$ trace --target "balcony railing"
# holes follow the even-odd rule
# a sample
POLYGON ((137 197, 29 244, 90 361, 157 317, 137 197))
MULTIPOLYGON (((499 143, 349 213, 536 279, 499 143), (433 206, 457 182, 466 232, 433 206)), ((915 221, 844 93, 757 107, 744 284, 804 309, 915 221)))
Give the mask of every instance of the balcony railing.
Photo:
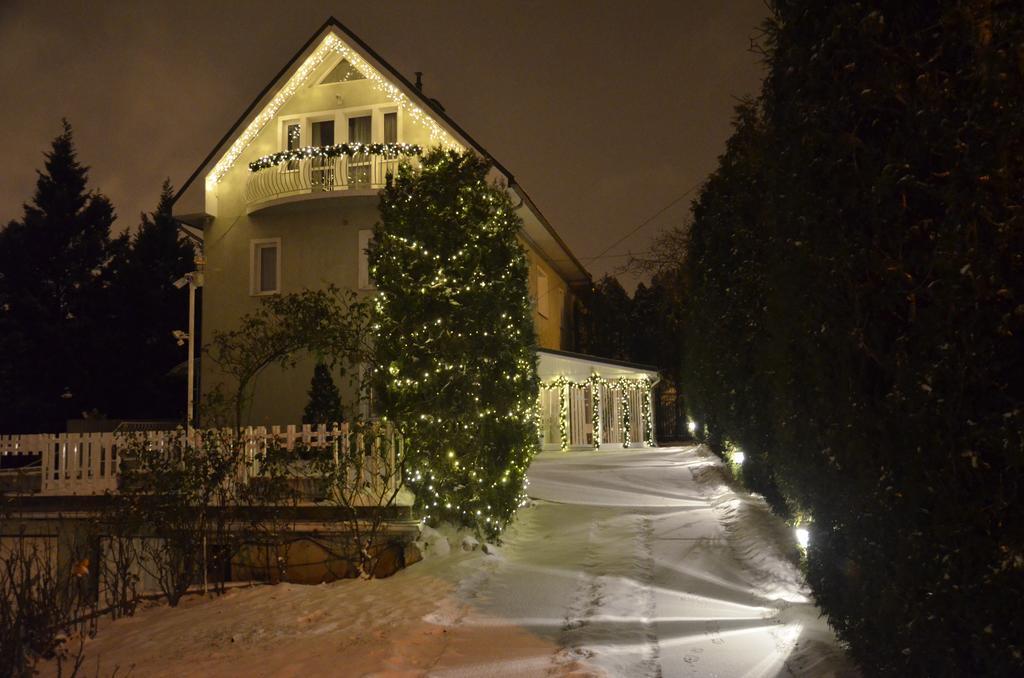
MULTIPOLYGON (((305 157, 269 156, 254 163, 245 188, 245 202, 250 206, 292 196, 319 195, 355 190, 379 190, 385 186, 388 174, 395 175, 401 162, 418 163, 417 155, 410 153, 398 154, 394 152, 366 152, 324 157, 314 155, 305 157)), ((314 153, 319 149, 301 149, 302 153, 314 153)))

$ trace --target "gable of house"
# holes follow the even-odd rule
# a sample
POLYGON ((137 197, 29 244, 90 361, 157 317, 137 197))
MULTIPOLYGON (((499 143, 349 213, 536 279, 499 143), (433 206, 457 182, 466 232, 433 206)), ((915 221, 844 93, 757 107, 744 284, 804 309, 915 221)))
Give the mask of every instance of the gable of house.
MULTIPOLYGON (((261 156, 287 148, 287 132, 282 126, 282 117, 309 115, 307 127, 299 132, 299 143, 314 144, 313 123, 339 109, 368 107, 393 108, 402 141, 424 147, 438 145, 457 149, 472 148, 494 166, 493 178, 508 186, 514 203, 519 204, 524 224, 523 241, 571 287, 589 284, 590 276, 509 171, 449 117, 436 101, 427 96, 333 16, 306 42, 254 100, 175 195, 175 215, 184 222, 198 227, 221 212, 223 200, 239 195, 239 184, 247 181, 244 171, 236 169, 261 156), (336 77, 339 72, 348 73, 344 78, 336 77)), ((384 122, 380 115, 372 120, 371 139, 384 141, 384 122)), ((351 127, 347 122, 337 123, 334 130, 334 141, 347 140, 351 127)))
MULTIPOLYGON (((571 348, 573 294, 576 287, 589 284, 589 276, 511 174, 432 101, 340 23, 331 19, 318 30, 264 89, 183 186, 175 200, 175 215, 183 222, 203 229, 205 265, 203 333, 233 329, 242 315, 256 309, 261 296, 333 285, 365 292, 372 290, 364 251, 378 217, 378 193, 404 153, 433 146, 474 151, 492 162, 491 180, 505 186, 524 224, 519 236, 530 262, 529 286, 539 346, 556 349, 571 348), (328 157, 310 150, 343 145, 356 154, 328 157), (298 150, 283 161, 278 153, 298 150)), ((309 381, 301 369, 295 374, 268 374, 260 388, 291 404, 288 413, 263 397, 254 404, 250 422, 272 424, 296 419, 309 381)), ((211 364, 202 369, 204 389, 221 380, 211 364)))

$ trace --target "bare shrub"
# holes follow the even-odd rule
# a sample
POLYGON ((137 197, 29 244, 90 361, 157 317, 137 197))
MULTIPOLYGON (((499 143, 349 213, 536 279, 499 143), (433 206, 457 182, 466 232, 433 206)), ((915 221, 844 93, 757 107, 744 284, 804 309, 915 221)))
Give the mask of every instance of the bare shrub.
POLYGON ((70 544, 65 558, 59 559, 54 539, 33 537, 23 533, 7 539, 0 548, 0 676, 33 676, 40 660, 55 659, 61 675, 69 661, 73 676, 80 668, 84 655, 84 637, 96 635, 96 604, 90 577, 88 551, 76 544, 70 544), (77 648, 69 641, 78 637, 77 648))
POLYGON ((346 427, 343 434, 336 439, 331 447, 319 449, 308 469, 325 488, 325 501, 339 509, 339 516, 344 529, 339 539, 342 551, 352 557, 360 577, 369 578, 376 576, 378 563, 387 545, 382 540, 384 528, 401 492, 405 465, 405 445, 400 433, 390 422, 366 422, 358 421, 346 427))
MULTIPOLYGON (((193 584, 206 584, 208 572, 223 572, 231 555, 222 548, 210 549, 211 544, 222 546, 230 537, 228 518, 223 508, 231 505, 242 464, 242 447, 234 436, 220 431, 197 432, 191 441, 181 436, 157 447, 150 446, 143 437, 134 441, 125 453, 133 460, 123 471, 122 485, 115 499, 118 514, 137 518, 145 531, 139 542, 139 566, 155 580, 171 606, 175 606, 193 584)), ((223 577, 214 577, 217 587, 223 586, 223 577)))
POLYGON ((236 496, 237 505, 234 525, 235 541, 239 546, 234 555, 250 572, 265 572, 268 580, 275 582, 287 580, 290 544, 293 540, 295 521, 295 508, 300 500, 300 494, 294 486, 294 480, 303 474, 297 473, 296 456, 276 439, 269 439, 263 449, 254 452, 248 462, 247 481, 239 485, 236 496))

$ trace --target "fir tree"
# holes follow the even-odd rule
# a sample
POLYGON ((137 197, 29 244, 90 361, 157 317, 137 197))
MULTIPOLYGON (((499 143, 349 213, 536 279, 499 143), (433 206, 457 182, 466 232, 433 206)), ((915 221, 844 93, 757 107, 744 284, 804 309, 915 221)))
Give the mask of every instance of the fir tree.
POLYGON ((341 423, 344 419, 339 390, 334 382, 329 369, 325 363, 319 361, 315 367, 308 393, 309 400, 305 408, 302 422, 311 425, 341 423))
POLYGON ((404 168, 382 193, 380 209, 382 218, 369 251, 372 274, 379 290, 378 386, 385 414, 401 424, 412 441, 406 476, 430 520, 448 520, 475 527, 482 534, 497 535, 523 499, 526 468, 538 446, 534 409, 538 392, 534 332, 527 285, 528 263, 517 237, 521 224, 503 190, 487 183, 488 164, 474 155, 435 150, 424 156, 421 171, 404 168))
POLYGON ((188 328, 188 290, 175 288, 174 282, 195 268, 195 251, 191 243, 183 237, 171 213, 173 194, 170 182, 164 181, 158 205, 154 212, 141 215, 139 228, 133 235, 124 234, 113 243, 109 274, 110 288, 109 311, 114 318, 111 344, 118 347, 117 377, 109 379, 107 399, 110 413, 119 417, 134 418, 170 418, 183 416, 186 399, 184 379, 171 379, 168 373, 187 358, 187 351, 176 342, 172 332, 188 328))
POLYGON ((70 125, 65 120, 63 132, 53 141, 30 203, 25 205, 22 220, 10 222, 0 235, 0 432, 63 431, 64 421, 86 410, 105 407, 98 385, 104 379, 112 348, 103 344, 105 279, 103 275, 108 256, 110 229, 115 213, 105 196, 87 190, 88 169, 77 161, 70 125))
POLYGON ((632 329, 630 323, 631 299, 617 278, 606 275, 592 286, 583 309, 580 326, 578 330, 579 349, 590 354, 611 359, 626 360, 630 359, 632 329))

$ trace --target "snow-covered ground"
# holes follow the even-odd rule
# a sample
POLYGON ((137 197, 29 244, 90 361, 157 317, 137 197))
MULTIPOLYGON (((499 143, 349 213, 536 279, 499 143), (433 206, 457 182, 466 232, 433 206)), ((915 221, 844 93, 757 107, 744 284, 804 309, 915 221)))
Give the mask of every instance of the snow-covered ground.
POLYGON ((237 589, 216 600, 188 600, 181 608, 151 607, 131 618, 104 624, 98 637, 88 644, 87 673, 112 673, 151 676, 363 676, 595 676, 856 676, 815 607, 791 558, 792 534, 758 501, 728 489, 719 461, 694 447, 638 451, 546 453, 538 457, 529 471, 532 505, 522 510, 500 548, 465 550, 458 535, 426 532, 427 559, 387 580, 342 582, 318 586, 283 585, 237 589))

